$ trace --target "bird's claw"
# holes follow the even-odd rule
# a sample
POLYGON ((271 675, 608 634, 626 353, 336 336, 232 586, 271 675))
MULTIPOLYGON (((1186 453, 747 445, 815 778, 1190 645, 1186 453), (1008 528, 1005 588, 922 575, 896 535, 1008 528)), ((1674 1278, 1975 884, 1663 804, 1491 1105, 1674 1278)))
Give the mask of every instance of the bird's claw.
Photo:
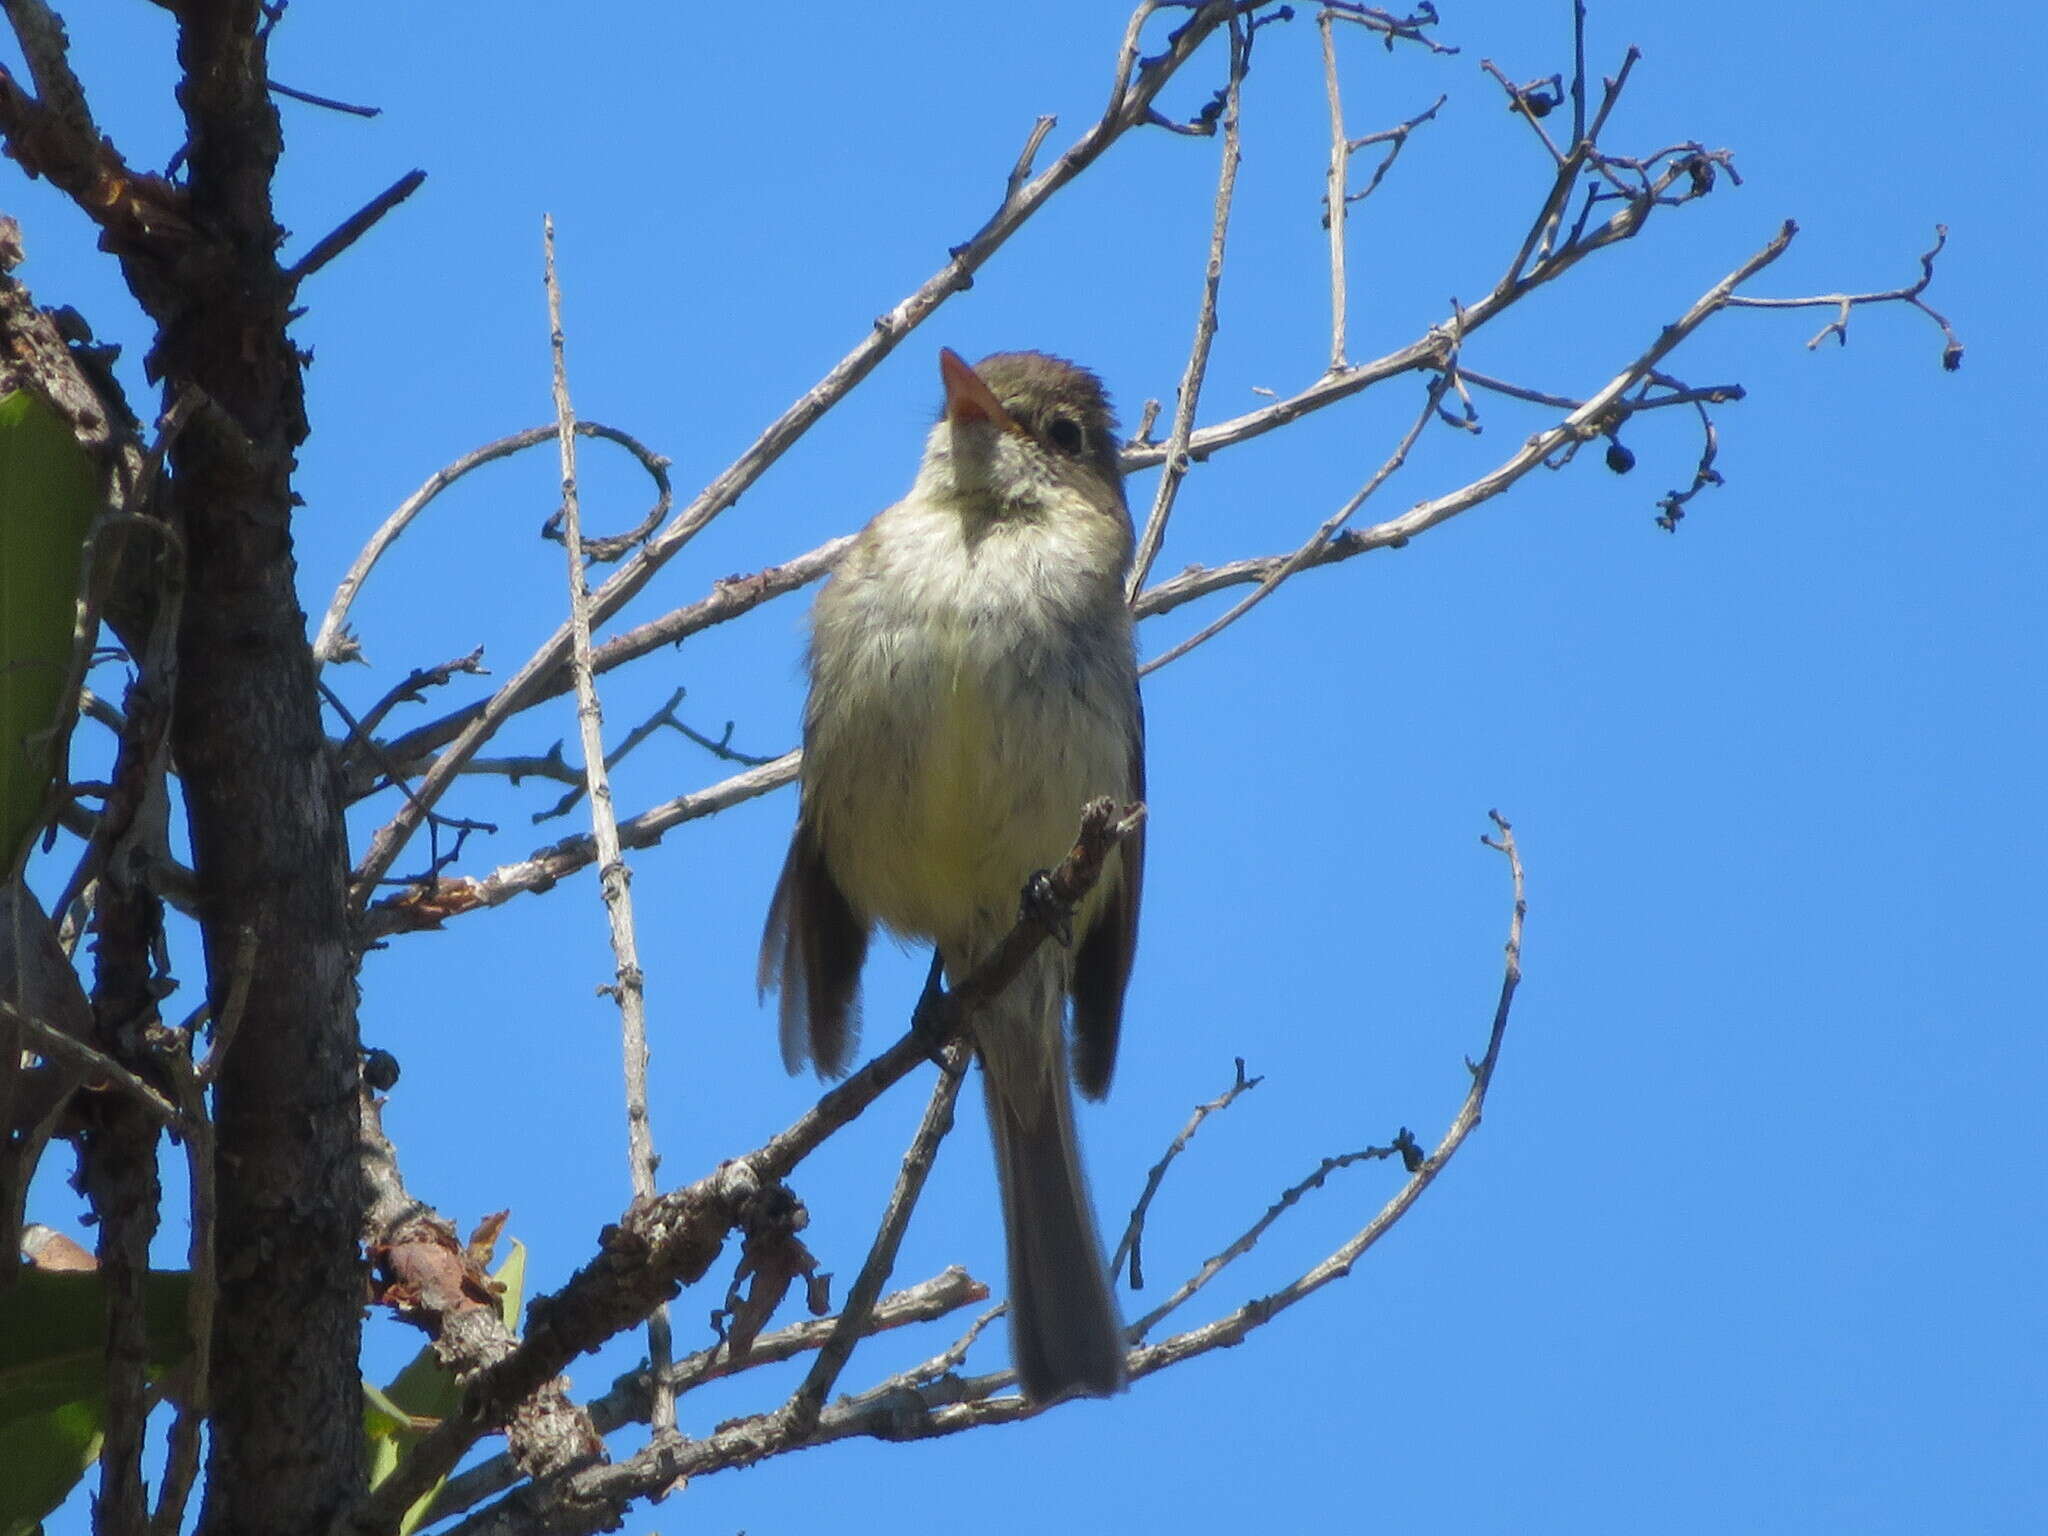
POLYGON ((1071 948, 1073 939, 1072 918, 1069 908, 1056 892, 1050 871, 1042 869, 1033 873, 1024 886, 1020 902, 1021 915, 1036 920, 1062 948, 1071 948))
POLYGON ((943 1071, 953 1073, 964 1071, 964 1061, 957 1069, 946 1053, 952 1036, 952 1012, 950 995, 942 986, 943 963, 936 951, 922 992, 911 1015, 912 1032, 921 1038, 928 1058, 943 1071))

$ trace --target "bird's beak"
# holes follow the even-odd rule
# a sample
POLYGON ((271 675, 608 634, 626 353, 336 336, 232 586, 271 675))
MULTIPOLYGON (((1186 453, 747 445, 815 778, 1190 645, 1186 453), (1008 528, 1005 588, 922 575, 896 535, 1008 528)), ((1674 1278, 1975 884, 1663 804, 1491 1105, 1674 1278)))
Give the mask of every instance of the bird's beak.
POLYGON ((948 424, 956 429, 969 422, 986 421, 1000 430, 1015 433, 1023 431, 982 379, 966 361, 950 349, 942 348, 939 355, 940 367, 945 393, 945 412, 948 424))

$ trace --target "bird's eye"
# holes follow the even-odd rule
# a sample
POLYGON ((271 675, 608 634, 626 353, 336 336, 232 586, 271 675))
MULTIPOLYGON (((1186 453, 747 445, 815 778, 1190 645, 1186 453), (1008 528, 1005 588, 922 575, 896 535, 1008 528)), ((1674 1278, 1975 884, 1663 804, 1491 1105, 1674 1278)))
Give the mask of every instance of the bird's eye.
POLYGON ((1080 453, 1085 436, 1079 424, 1070 417, 1060 415, 1050 418, 1045 427, 1046 437, 1054 447, 1063 452, 1071 454, 1080 453))

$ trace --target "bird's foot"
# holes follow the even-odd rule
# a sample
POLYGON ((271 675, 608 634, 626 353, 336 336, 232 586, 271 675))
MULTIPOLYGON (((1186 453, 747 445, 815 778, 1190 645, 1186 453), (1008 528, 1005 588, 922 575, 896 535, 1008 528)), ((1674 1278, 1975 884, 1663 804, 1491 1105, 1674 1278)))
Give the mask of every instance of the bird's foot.
POLYGON ((964 1060, 957 1068, 948 1056, 947 1049, 954 1032, 954 1013, 951 996, 942 986, 943 962, 935 951, 923 990, 912 1014, 911 1024, 913 1032, 921 1038, 927 1055, 942 1071, 953 1072, 964 1071, 964 1060))
POLYGON ((1023 888, 1020 900, 1020 915, 1037 921, 1055 941, 1065 948, 1071 948, 1073 939, 1072 914, 1067 904, 1057 893, 1051 871, 1042 869, 1033 873, 1023 888))

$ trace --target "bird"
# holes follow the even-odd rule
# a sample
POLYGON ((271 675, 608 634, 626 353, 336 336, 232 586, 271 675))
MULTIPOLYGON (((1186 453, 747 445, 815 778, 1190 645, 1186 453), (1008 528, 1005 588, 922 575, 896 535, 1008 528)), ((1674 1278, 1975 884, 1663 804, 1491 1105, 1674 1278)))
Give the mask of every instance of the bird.
MULTIPOLYGON (((1134 551, 1113 409, 1101 379, 1084 367, 1038 351, 999 352, 972 365, 945 348, 938 357, 945 400, 909 492, 861 531, 812 606, 798 819, 768 913, 757 977, 762 996, 777 990, 784 1064, 836 1077, 849 1068, 860 1024, 860 974, 874 928, 933 945, 949 985, 970 973, 1015 924, 1026 883, 1061 860, 1091 799, 1141 803, 1145 788, 1144 725, 1126 580, 1134 551)), ((1017 979, 973 1015, 971 1030, 995 1153, 1006 1240, 1012 1355, 1024 1395, 1036 1405, 1123 1389, 1126 1347, 1076 1138, 1073 1087, 1095 1100, 1109 1091, 1137 938, 1144 854, 1142 827, 1119 846, 1060 942, 1043 942, 1017 979)))

